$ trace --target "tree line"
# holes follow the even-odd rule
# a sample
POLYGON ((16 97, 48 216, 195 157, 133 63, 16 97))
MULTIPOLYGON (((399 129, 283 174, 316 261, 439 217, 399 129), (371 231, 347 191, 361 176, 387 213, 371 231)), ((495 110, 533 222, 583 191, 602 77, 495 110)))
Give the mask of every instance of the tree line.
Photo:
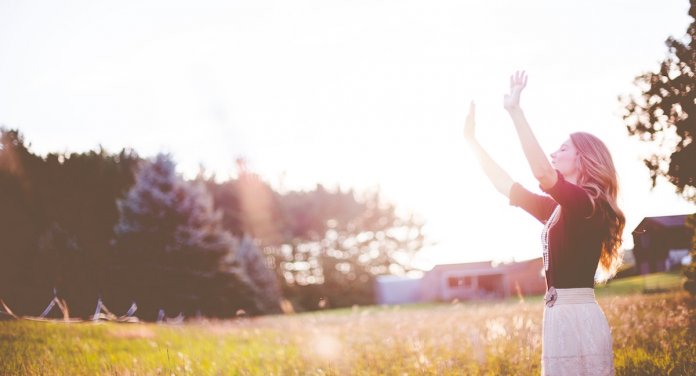
POLYGON ((176 172, 176 162, 167 153, 145 159, 129 148, 113 154, 102 149, 80 153, 50 153, 44 157, 35 154, 19 130, 0 129, 0 298, 18 314, 37 315, 56 293, 68 303, 71 317, 86 317, 94 311, 98 297, 113 311, 125 312, 135 301, 140 318, 153 320, 162 309, 169 315, 225 317, 279 313, 283 309, 306 310, 374 303, 374 277, 384 274, 403 274, 413 270, 411 259, 424 244, 423 221, 416 216, 399 214, 396 207, 382 199, 379 192, 330 191, 319 185, 308 191, 279 192, 239 161, 237 177, 222 181, 202 173, 189 181, 176 172))

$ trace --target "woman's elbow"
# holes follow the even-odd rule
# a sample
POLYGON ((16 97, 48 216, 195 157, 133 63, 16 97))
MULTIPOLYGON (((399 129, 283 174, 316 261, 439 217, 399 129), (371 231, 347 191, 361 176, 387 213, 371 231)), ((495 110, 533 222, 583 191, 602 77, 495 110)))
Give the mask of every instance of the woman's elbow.
POLYGON ((551 167, 538 171, 534 174, 536 179, 542 186, 546 186, 551 187, 556 183, 557 179, 557 174, 556 170, 551 167))

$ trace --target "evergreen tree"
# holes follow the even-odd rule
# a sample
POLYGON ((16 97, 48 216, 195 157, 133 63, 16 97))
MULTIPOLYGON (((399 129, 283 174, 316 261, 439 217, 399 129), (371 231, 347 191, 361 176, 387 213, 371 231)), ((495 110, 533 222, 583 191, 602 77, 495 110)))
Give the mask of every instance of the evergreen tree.
POLYGON ((253 290, 257 307, 262 313, 280 313, 280 308, 281 294, 278 279, 274 270, 268 267, 264 256, 250 236, 245 235, 242 239, 238 250, 236 254, 237 259, 246 275, 249 279, 253 290))
POLYGON ((216 316, 232 316, 239 308, 251 313, 258 313, 253 306, 251 293, 242 271, 234 257, 236 246, 234 237, 222 228, 220 214, 213 209, 212 198, 201 185, 184 181, 175 171, 175 164, 169 155, 160 154, 141 168, 137 175, 135 184, 124 199, 117 202, 121 218, 115 228, 118 271, 124 273, 123 278, 131 277, 128 291, 148 313, 151 317, 162 307, 167 312, 201 313, 216 316))

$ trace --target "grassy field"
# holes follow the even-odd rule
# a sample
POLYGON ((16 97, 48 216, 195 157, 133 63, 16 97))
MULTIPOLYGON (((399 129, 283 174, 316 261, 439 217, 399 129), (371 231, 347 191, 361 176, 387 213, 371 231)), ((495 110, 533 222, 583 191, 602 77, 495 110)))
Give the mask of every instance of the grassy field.
MULTIPOLYGON (((100 374, 123 375, 372 375, 377 374, 408 375, 539 375, 540 367, 542 305, 538 298, 500 302, 439 304, 384 307, 366 307, 281 316, 272 316, 213 322, 194 322, 182 325, 92 323, 70 324, 18 321, 0 322, 0 375, 87 375, 100 374)), ((640 294, 648 283, 639 277, 611 283, 598 291, 598 298, 613 331, 615 360, 618 375, 689 375, 696 369, 696 300, 676 288, 664 293, 640 294)), ((679 281, 679 275, 663 274, 649 277, 658 282, 660 289, 668 289, 667 281, 679 281)))
POLYGON ((685 278, 681 272, 665 272, 663 273, 655 273, 643 276, 637 276, 613 280, 603 286, 596 288, 596 295, 601 296, 622 295, 640 293, 654 293, 681 290, 685 278))

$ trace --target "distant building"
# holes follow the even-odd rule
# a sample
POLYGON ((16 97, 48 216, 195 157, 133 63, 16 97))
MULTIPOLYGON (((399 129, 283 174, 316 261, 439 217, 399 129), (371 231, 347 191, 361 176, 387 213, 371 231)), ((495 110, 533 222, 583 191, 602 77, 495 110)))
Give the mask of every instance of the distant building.
POLYGON ((421 292, 421 286, 422 278, 405 277, 390 275, 386 275, 377 277, 376 288, 376 298, 378 304, 404 304, 424 301, 421 292))
POLYGON ((382 304, 400 304, 418 302, 484 299, 492 299, 505 298, 516 294, 529 295, 543 294, 546 288, 543 272, 543 263, 541 258, 526 261, 500 264, 494 264, 490 261, 469 263, 437 265, 421 278, 411 278, 391 276, 382 276, 377 279, 377 303, 382 304))
POLYGON ((422 289, 425 299, 429 301, 450 301, 454 299, 464 300, 473 299, 505 298, 518 293, 523 295, 538 294, 544 294, 546 287, 543 272, 543 262, 541 258, 526 261, 501 264, 496 265, 489 261, 484 262, 457 264, 446 264, 436 266, 424 276, 422 289))
POLYGON ((634 245, 633 254, 636 264, 636 268, 640 274, 644 274, 671 270, 680 263, 683 258, 688 256, 693 234, 691 229, 686 226, 686 219, 688 215, 674 215, 672 216, 647 217, 643 219, 633 232, 634 245))

